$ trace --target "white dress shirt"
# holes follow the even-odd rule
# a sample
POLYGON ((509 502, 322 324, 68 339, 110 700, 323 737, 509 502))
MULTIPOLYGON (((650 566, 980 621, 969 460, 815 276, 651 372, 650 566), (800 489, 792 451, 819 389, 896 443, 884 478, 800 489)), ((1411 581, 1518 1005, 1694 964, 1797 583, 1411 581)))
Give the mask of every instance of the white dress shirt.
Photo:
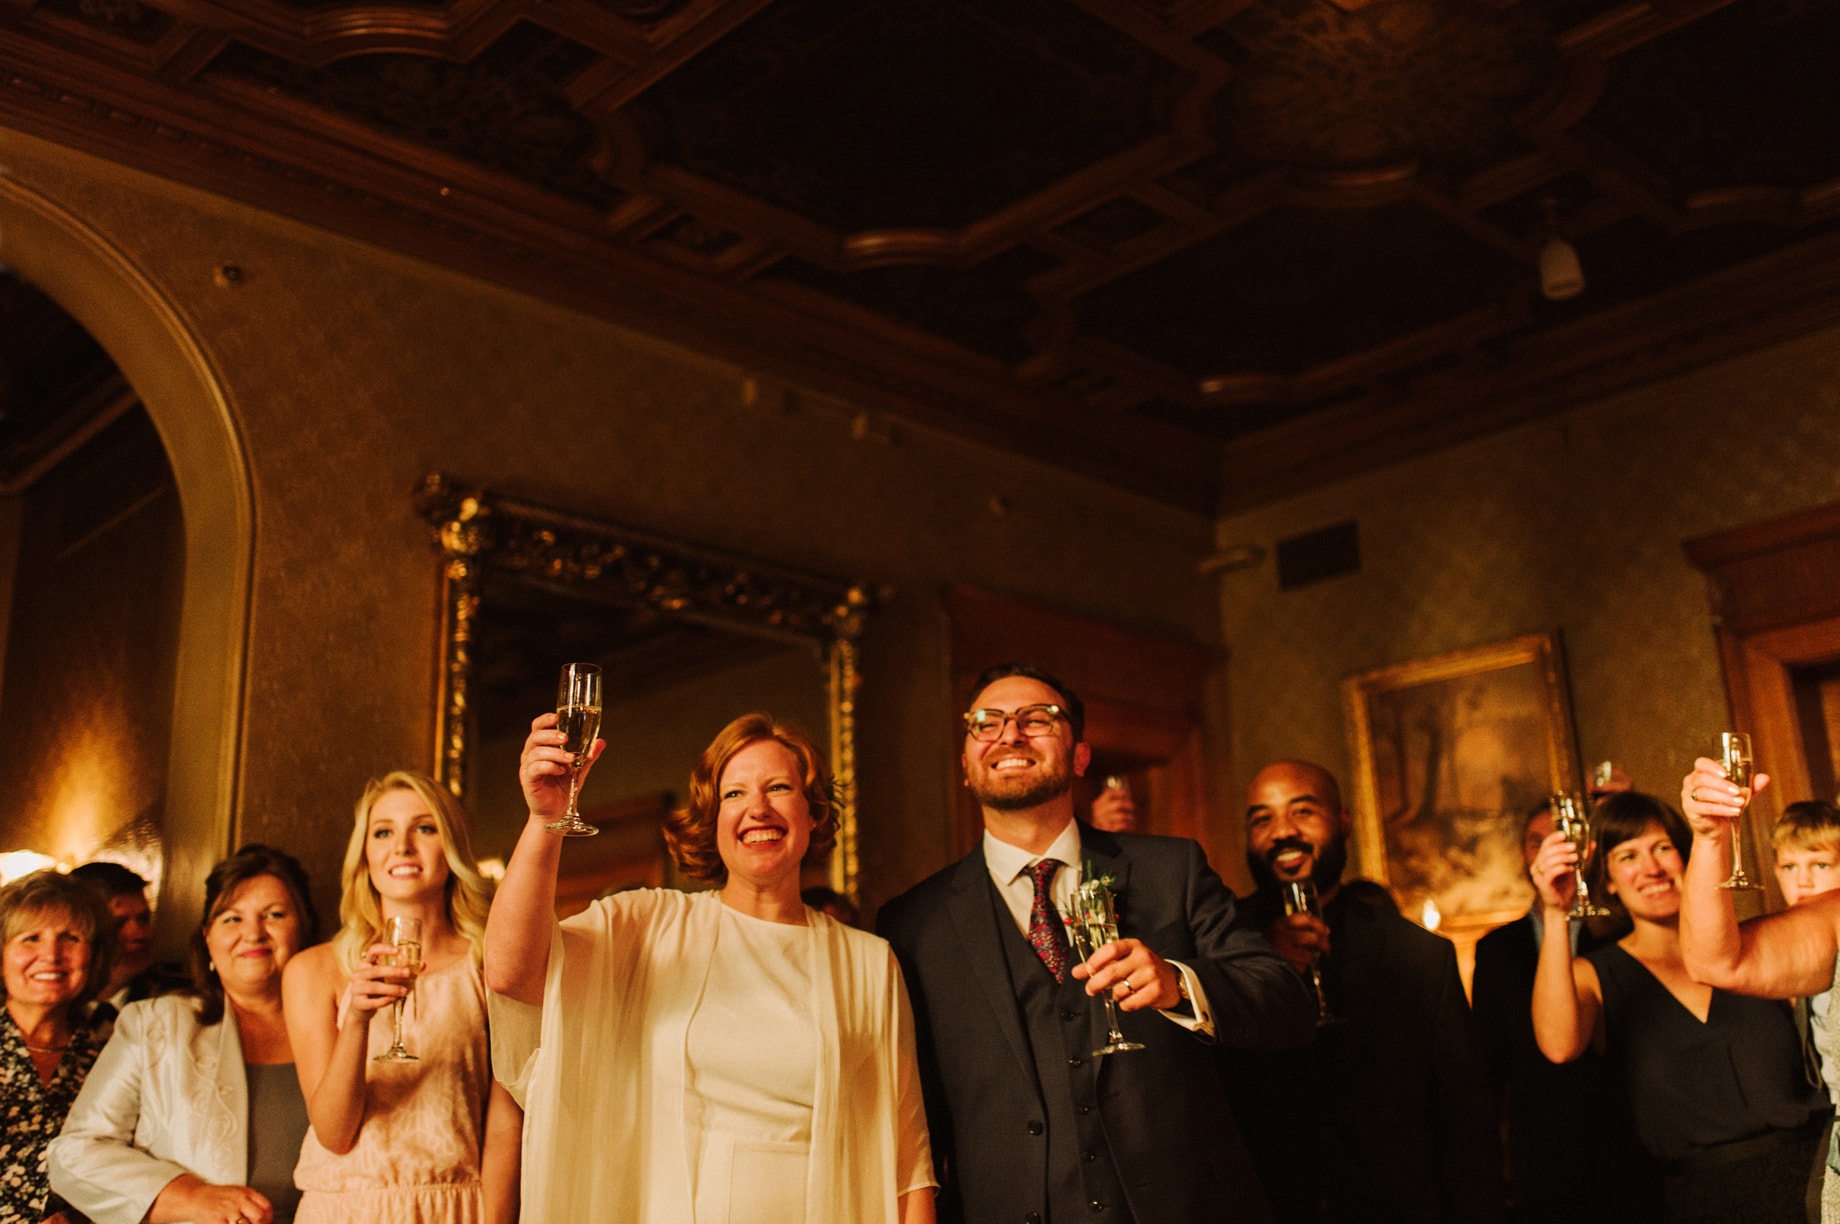
MULTIPOLYGON (((1027 937, 1034 900, 1034 882, 1027 870, 1039 861, 1051 859, 1063 864, 1050 881, 1050 896, 1058 911, 1069 913, 1075 892, 1082 880, 1083 866, 1079 825, 1072 817, 1045 852, 1038 855, 1000 840, 985 830, 983 846, 988 870, 1019 930, 1027 937)), ((1186 965, 1169 960, 1183 980, 1194 1015, 1160 1009, 1160 1014, 1183 1028, 1210 1036, 1215 1032, 1212 1014, 1199 978, 1186 965)))

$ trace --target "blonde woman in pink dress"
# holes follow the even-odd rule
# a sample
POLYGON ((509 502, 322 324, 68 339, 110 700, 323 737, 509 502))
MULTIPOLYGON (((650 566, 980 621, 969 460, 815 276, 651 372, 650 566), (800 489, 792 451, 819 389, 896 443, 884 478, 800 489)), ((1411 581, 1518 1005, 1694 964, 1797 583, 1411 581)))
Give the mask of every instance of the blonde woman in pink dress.
POLYGON ((480 956, 490 891, 474 860, 464 814, 447 791, 424 775, 400 770, 370 783, 360 800, 342 874, 341 929, 331 942, 298 954, 287 966, 283 986, 287 1025, 311 1124, 295 1175, 302 1194, 295 1224, 495 1224, 516 1219, 518 1150, 521 1116, 509 1094, 492 1080, 480 956), (420 973, 392 964, 395 951, 386 934, 388 919, 419 919, 424 953, 420 973), (402 1040, 415 1061, 377 1060, 394 1042, 393 1009, 403 999, 402 1040))

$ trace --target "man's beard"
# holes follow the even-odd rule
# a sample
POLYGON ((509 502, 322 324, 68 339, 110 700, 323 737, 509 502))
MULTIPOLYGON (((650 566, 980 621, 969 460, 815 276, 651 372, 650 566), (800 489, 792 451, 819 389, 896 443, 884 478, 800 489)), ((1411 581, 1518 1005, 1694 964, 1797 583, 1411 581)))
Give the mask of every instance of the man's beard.
MULTIPOLYGON (((1325 891, 1340 882, 1346 861, 1346 847, 1344 838, 1336 835, 1315 854, 1311 866, 1310 878, 1315 882, 1319 891, 1325 891)), ((1285 849, 1294 847, 1310 851, 1310 844, 1300 839, 1285 839, 1270 846, 1264 856, 1247 849, 1248 867, 1258 891, 1277 890, 1283 882, 1270 865, 1270 860, 1285 849)))
POLYGON ((1004 782, 1004 776, 984 767, 971 779, 971 791, 981 806, 998 811, 1018 811, 1034 808, 1068 793, 1072 784, 1072 775, 1068 763, 1063 761, 1058 768, 1045 768, 1023 789, 1001 789, 991 784, 1004 782))

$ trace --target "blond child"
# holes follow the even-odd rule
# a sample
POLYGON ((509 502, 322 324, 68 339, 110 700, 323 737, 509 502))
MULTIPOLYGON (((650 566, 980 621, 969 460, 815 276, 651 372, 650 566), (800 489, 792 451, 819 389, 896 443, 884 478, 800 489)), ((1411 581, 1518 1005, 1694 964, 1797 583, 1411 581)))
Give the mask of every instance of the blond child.
POLYGON ((1840 812, 1831 804, 1817 799, 1790 804, 1772 830, 1776 877, 1787 903, 1793 907, 1840 886, 1840 812))
MULTIPOLYGON (((1787 905, 1795 907, 1840 887, 1840 811, 1832 804, 1815 799, 1789 805, 1773 828, 1771 837, 1775 856, 1774 871, 1787 905)), ((1811 996, 1807 1003, 1807 1014, 1821 1058, 1822 1074, 1831 1098, 1840 1105, 1840 1062, 1827 1021, 1832 989, 1811 996)))

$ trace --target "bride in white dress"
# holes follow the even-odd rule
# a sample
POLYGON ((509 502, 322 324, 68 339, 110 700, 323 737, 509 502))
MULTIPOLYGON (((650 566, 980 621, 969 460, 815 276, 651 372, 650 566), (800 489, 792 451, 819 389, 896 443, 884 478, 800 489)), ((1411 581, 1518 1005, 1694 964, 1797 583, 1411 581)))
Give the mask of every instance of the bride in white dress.
POLYGON ((485 976, 491 995, 494 1069, 525 1106, 523 1203, 525 1220, 615 1219, 647 1224, 782 1224, 789 1219, 859 1224, 931 1224, 934 1186, 909 1005, 888 944, 807 908, 800 899, 800 867, 827 854, 835 835, 830 779, 821 756, 802 732, 757 713, 725 726, 694 767, 688 804, 666 821, 666 840, 683 871, 718 886, 712 891, 639 890, 619 893, 558 925, 553 904, 562 837, 543 827, 567 808, 570 760, 551 713, 534 720, 519 773, 531 812, 487 922, 485 976))

